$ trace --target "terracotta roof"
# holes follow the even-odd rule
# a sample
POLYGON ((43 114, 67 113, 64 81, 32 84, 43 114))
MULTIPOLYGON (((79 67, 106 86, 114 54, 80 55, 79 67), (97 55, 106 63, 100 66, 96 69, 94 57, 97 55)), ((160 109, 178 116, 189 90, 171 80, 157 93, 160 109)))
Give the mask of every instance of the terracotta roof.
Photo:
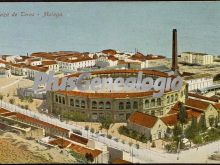
POLYGON ((97 149, 93 150, 85 147, 80 146, 76 144, 71 144, 71 146, 69 148, 73 150, 75 152, 81 154, 85 156, 85 155, 90 153, 91 155, 92 153, 93 158, 95 158, 103 152, 97 149))
POLYGON ((188 93, 188 97, 189 96, 202 99, 205 100, 216 102, 218 102, 219 99, 215 98, 208 97, 201 95, 192 93, 188 93))
POLYGON ((5 113, 11 112, 3 108, 0 108, 0 114, 5 113))
POLYGON ((188 108, 187 113, 188 120, 190 120, 194 117, 198 118, 203 112, 194 110, 195 109, 189 109, 188 108))
POLYGON ((58 130, 62 132, 69 133, 69 130, 65 129, 64 128, 53 125, 46 122, 44 122, 40 120, 24 115, 19 113, 17 113, 16 116, 16 118, 22 120, 26 122, 29 122, 35 124, 40 125, 44 127, 57 129, 58 130))
POLYGON ((161 117, 160 119, 167 125, 172 126, 176 124, 178 122, 177 113, 173 114, 171 114, 167 116, 161 117))
POLYGON ((25 67, 32 70, 41 71, 39 72, 44 72, 48 71, 48 67, 44 67, 32 66, 27 66, 25 67))
POLYGON ((102 54, 103 53, 110 55, 114 55, 118 53, 114 50, 112 49, 108 49, 106 50, 102 50, 102 54))
POLYGON ((63 95, 77 96, 93 98, 123 98, 130 97, 128 98, 139 97, 149 96, 153 95, 153 91, 144 92, 132 93, 89 93, 77 91, 57 91, 55 92, 63 95))
POLYGON ((220 110, 220 103, 218 103, 216 104, 212 105, 218 110, 220 110))
POLYGON ((42 61, 42 65, 53 65, 58 63, 55 61, 42 61))
POLYGON ((61 58, 58 58, 55 60, 69 63, 73 63, 85 61, 93 60, 93 58, 87 57, 82 57, 72 60, 71 60, 67 58, 59 57, 61 58))
POLYGON ((111 162, 113 164, 133 164, 131 162, 121 159, 116 159, 111 162))
POLYGON ((149 115, 141 112, 136 112, 132 113, 128 120, 129 122, 139 125, 149 128, 152 128, 156 122, 158 118, 154 116, 149 115))
POLYGON ((185 103, 186 106, 194 107, 198 109, 205 110, 207 109, 210 104, 210 103, 203 101, 194 99, 188 98, 185 103))
POLYGON ((66 140, 61 138, 57 138, 57 139, 50 141, 49 140, 49 144, 54 145, 58 145, 59 148, 65 148, 71 144, 72 143, 66 140))
POLYGON ((4 113, 0 114, 0 115, 5 117, 14 115, 18 114, 15 112, 8 112, 4 113))
POLYGON ((86 145, 88 143, 88 139, 85 138, 75 134, 71 134, 70 136, 70 140, 80 143, 86 145))
MULTIPOLYGON (((160 118, 166 125, 171 126, 175 125, 178 121, 178 111, 175 112, 171 114, 167 114, 169 115, 160 118)), ((198 118, 203 112, 194 110, 195 109, 186 109, 187 115, 187 120, 192 120, 193 116, 194 117, 198 118)))
POLYGON ((118 60, 115 56, 111 55, 112 56, 108 56, 108 59, 112 61, 117 61, 118 60))
POLYGON ((156 55, 148 55, 146 56, 139 52, 138 52, 131 57, 130 58, 130 59, 142 61, 151 60, 162 59, 166 58, 164 56, 156 55))
MULTIPOLYGON (((106 93, 97 93, 93 92, 93 93, 77 91, 70 91, 60 90, 55 92, 63 95, 78 96, 94 98, 122 98, 131 97, 129 98, 136 97, 141 97, 153 95, 153 94, 155 91, 140 92, 124 93, 110 93, 112 92, 106 93)), ((99 75, 106 74, 106 75, 118 73, 137 73, 140 71, 144 72, 142 73, 144 74, 152 76, 161 77, 168 77, 167 73, 151 70, 105 70, 101 71, 95 71, 90 74, 93 75, 99 75)), ((65 76, 68 77, 77 77, 82 73, 76 73, 71 75, 65 76)), ((60 84, 62 81, 60 78, 58 83, 60 84)), ((171 91, 165 91, 165 93, 169 92, 171 91)), ((171 76, 172 78, 175 76, 171 76)))
MULTIPOLYGON (((137 73, 141 71, 144 74, 151 76, 164 77, 169 77, 167 73, 162 72, 154 70, 135 70, 129 69, 125 70, 121 69, 122 70, 104 70, 94 71, 93 70, 92 75, 104 74, 108 74, 123 73, 137 73)), ((82 73, 76 73, 74 74, 69 75, 66 77, 77 77, 82 73)), ((173 77, 175 76, 170 76, 173 77)))

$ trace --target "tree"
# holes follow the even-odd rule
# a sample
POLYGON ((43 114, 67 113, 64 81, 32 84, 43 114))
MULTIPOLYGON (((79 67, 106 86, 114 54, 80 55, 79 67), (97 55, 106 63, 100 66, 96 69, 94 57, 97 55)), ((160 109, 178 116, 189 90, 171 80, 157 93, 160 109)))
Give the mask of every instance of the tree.
POLYGON ((183 127, 183 126, 187 121, 187 113, 183 104, 182 102, 180 105, 179 113, 178 114, 178 118, 181 124, 182 124, 182 129, 183 127))
POLYGON ((15 101, 12 97, 9 101, 10 104, 14 104, 15 102, 15 101))
POLYGON ((182 130, 182 129, 179 124, 176 124, 174 127, 173 131, 173 135, 174 141, 178 141, 179 139, 180 134, 181 136, 182 130))
POLYGON ((185 130, 185 134, 188 139, 193 140, 196 135, 197 137, 199 130, 198 129, 197 118, 193 117, 192 120, 191 125, 186 128, 185 130))
POLYGON ((198 131, 198 129, 197 118, 193 117, 192 119, 191 126, 191 130, 195 135, 198 131))
POLYGON ((94 160, 93 155, 91 153, 87 153, 86 152, 85 157, 88 162, 93 162, 94 160))
POLYGON ((218 117, 216 115, 215 122, 215 126, 217 129, 218 125, 218 117))
POLYGON ((198 127, 199 131, 203 132, 207 129, 206 125, 206 121, 204 113, 203 116, 202 114, 198 123, 198 127))
POLYGON ((111 117, 107 116, 105 117, 100 117, 99 121, 101 124, 101 130, 103 128, 107 130, 107 134, 108 136, 108 131, 110 127, 110 126, 113 122, 113 119, 111 117))

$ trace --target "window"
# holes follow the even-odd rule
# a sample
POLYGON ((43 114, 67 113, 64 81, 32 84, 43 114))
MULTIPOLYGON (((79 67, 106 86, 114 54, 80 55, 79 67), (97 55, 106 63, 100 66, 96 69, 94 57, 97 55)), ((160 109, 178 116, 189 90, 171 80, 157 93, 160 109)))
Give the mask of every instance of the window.
POLYGON ((81 102, 81 108, 85 108, 85 101, 83 99, 81 102))
POLYGON ((145 100, 145 108, 149 108, 149 100, 145 100))
POLYGON ((151 102, 151 106, 154 107, 155 105, 155 99, 152 99, 151 102))
POLYGON ((119 108, 120 110, 124 109, 124 103, 122 102, 119 103, 119 108))
POLYGON ((75 104, 76 102, 76 107, 79 107, 79 100, 76 100, 75 104))
POLYGON ((170 103, 170 98, 171 97, 167 96, 167 103, 170 103))
POLYGON ((62 97, 62 103, 65 104, 65 99, 66 98, 62 97))
POLYGON ((99 102, 99 109, 104 109, 104 103, 103 102, 99 102))
POLYGON ((70 99, 70 105, 73 106, 74 106, 74 100, 72 99, 70 99))
POLYGON ((174 102, 174 97, 175 96, 171 95, 171 102, 174 102))
POLYGON ((98 102, 94 101, 92 103, 92 109, 97 109, 97 103, 98 102))
POLYGON ((175 101, 179 100, 178 99, 178 94, 175 94, 175 101))
POLYGON ((61 96, 59 96, 59 103, 61 103, 61 96))
POLYGON ((55 95, 55 101, 58 102, 58 97, 59 96, 55 95))
POLYGON ((111 103, 110 102, 106 102, 106 106, 105 104, 106 108, 107 109, 111 109, 111 103))
POLYGON ((157 105, 160 106, 161 106, 161 98, 158 98, 157 101, 157 105))
POLYGON ((133 105, 133 109, 138 109, 138 105, 137 101, 134 101, 133 105))
POLYGON ((131 109, 131 104, 132 103, 128 102, 126 104, 126 109, 131 109))

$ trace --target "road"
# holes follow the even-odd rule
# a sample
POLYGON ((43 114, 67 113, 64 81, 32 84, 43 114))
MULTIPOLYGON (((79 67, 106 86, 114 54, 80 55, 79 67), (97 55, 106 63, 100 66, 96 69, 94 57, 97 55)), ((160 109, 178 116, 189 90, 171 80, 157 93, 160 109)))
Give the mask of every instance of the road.
POLYGON ((177 160, 177 154, 161 153, 146 148, 142 148, 136 149, 135 145, 131 146, 127 145, 129 144, 124 144, 120 142, 117 142, 113 140, 106 137, 102 137, 101 135, 93 133, 84 129, 84 127, 74 124, 67 124, 66 122, 62 122, 56 118, 53 118, 41 113, 23 109, 15 105, 2 101, 1 104, 2 107, 10 111, 22 113, 22 114, 47 122, 69 130, 71 131, 74 129, 80 130, 82 132, 82 136, 86 138, 101 142, 105 144, 110 147, 116 148, 122 151, 124 151, 128 153, 133 153, 133 158, 132 156, 130 161, 134 163, 167 163, 171 162, 180 163, 204 163, 208 162, 215 163, 216 161, 207 160, 207 157, 212 153, 219 150, 220 141, 219 141, 199 147, 199 149, 198 150, 194 149, 187 150, 185 151, 181 151, 179 155, 179 160, 177 160))
POLYGON ((20 79, 22 78, 18 78, 17 80, 10 84, 8 84, 2 87, 0 87, 0 91, 3 89, 7 88, 11 86, 12 86, 22 80, 20 79))

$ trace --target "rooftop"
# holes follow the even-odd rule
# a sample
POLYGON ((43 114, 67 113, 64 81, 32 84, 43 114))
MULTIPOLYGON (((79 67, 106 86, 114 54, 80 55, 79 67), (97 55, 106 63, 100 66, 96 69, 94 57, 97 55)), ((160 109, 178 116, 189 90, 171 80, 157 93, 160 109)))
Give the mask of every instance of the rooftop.
POLYGON ((185 76, 184 79, 187 80, 196 79, 208 77, 212 77, 212 75, 208 73, 203 73, 205 74, 196 74, 189 76, 185 76))
POLYGON ((128 117, 128 122, 129 122, 139 125, 149 128, 152 128, 158 119, 157 117, 153 116, 140 112, 133 112, 129 118, 128 117))
POLYGON ((206 110, 210 104, 210 103, 200 100, 192 99, 193 98, 188 98, 185 103, 185 105, 191 107, 202 110, 206 110))

